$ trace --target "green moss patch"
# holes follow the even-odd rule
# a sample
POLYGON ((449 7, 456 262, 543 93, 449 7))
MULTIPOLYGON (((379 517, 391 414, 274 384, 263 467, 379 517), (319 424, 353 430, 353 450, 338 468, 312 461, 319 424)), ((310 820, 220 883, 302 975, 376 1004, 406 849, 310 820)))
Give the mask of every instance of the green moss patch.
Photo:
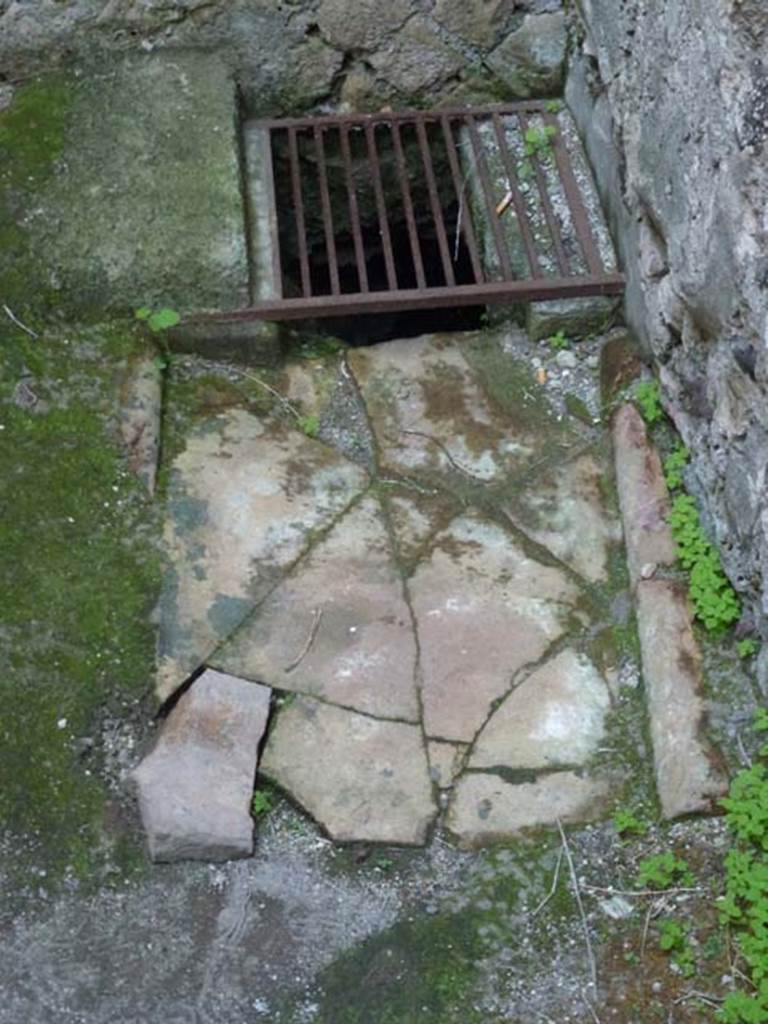
POLYGON ((2 743, 0 747, 0 826, 40 841, 36 856, 57 870, 69 865, 82 876, 92 871, 95 860, 111 853, 102 829, 107 794, 99 778, 100 720, 110 709, 126 717, 126 709, 152 691, 154 632, 148 620, 159 582, 157 524, 145 493, 127 469, 114 436, 118 372, 123 360, 141 341, 129 331, 118 328, 32 339, 0 324, 0 489, 3 511, 0 521, 0 615, 4 668, 0 679, 2 743))

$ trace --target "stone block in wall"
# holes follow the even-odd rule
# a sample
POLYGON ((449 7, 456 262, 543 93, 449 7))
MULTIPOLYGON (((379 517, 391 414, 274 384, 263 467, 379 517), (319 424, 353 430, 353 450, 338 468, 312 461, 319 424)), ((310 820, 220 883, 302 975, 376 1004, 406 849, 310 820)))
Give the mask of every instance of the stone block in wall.
POLYGON ((170 305, 183 312, 241 306, 248 300, 248 272, 238 148, 234 83, 223 64, 212 55, 176 53, 172 55, 134 55, 35 80, 17 90, 10 106, 0 116, 0 193, 0 235, 10 240, 0 251, 0 292, 9 304, 77 315, 94 310, 130 311, 140 306, 170 305))
POLYGON ((507 36, 486 58, 487 65, 497 75, 507 88, 512 98, 534 98, 560 95, 563 91, 567 36, 564 10, 536 14, 527 14, 518 28, 507 36))

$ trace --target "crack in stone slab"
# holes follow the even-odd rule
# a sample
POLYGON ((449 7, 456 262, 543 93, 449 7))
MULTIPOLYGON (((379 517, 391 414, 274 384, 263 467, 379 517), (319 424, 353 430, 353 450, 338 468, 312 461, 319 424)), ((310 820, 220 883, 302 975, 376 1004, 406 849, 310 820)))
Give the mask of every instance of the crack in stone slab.
POLYGON ((314 694, 341 706, 345 706, 383 718, 418 722, 420 713, 414 678, 417 654, 410 612, 402 590, 402 578, 395 561, 386 524, 376 497, 369 494, 335 526, 302 562, 301 567, 277 586, 246 626, 218 650, 212 662, 224 670, 267 682, 271 686, 314 694), (315 638, 305 653, 306 638, 317 626, 315 638), (322 620, 315 623, 321 609, 322 620), (305 655, 297 661, 297 651, 305 655))

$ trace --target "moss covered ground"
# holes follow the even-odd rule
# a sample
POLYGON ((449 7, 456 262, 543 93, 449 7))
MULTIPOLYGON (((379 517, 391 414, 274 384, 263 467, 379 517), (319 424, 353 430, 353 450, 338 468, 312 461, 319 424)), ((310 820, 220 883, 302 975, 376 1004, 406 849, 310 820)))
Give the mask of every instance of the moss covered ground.
POLYGON ((4 653, 0 695, 3 747, 0 762, 0 824, 31 841, 35 861, 54 875, 68 868, 81 877, 100 877, 96 862, 108 862, 122 843, 105 832, 106 785, 96 770, 104 755, 100 725, 110 713, 132 718, 151 692, 154 641, 150 618, 160 576, 157 517, 137 480, 128 472, 116 438, 116 404, 120 371, 142 342, 131 326, 45 331, 33 339, 4 318, 0 325, 0 601, 0 636, 4 653))

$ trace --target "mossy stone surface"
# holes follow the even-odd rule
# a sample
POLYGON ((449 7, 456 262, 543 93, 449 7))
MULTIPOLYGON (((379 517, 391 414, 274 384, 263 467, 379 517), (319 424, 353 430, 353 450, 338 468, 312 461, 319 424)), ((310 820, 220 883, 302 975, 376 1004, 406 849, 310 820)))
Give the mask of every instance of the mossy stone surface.
MULTIPOLYGON (((123 842, 118 833, 104 829, 109 795, 97 772, 105 757, 102 724, 107 716, 126 721, 136 717, 149 690, 154 658, 154 631, 149 621, 159 579, 159 552, 155 542, 155 519, 142 485, 131 473, 117 445, 115 425, 118 371, 143 343, 131 327, 111 326, 31 338, 2 322, 0 332, 0 640, 4 668, 0 684, 0 831, 23 836, 36 865, 46 864, 50 882, 63 872, 96 881, 123 842)), ((18 887, 26 884, 24 857, 6 862, 18 887)))
POLYGON ((0 115, 0 292, 15 309, 90 315, 105 309, 124 311, 142 306, 171 305, 183 311, 234 307, 248 302, 248 272, 236 126, 235 90, 226 68, 213 55, 177 53, 133 56, 36 79, 17 90, 11 106, 0 115))

